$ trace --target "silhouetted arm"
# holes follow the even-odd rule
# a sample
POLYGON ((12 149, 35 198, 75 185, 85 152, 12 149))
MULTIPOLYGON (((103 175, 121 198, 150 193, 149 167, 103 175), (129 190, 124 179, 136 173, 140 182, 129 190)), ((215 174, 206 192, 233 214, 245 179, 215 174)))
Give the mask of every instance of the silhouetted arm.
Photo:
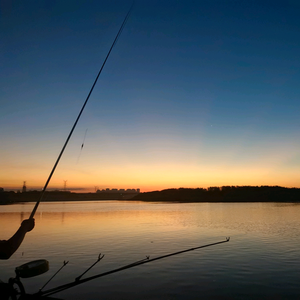
POLYGON ((34 227, 35 224, 34 219, 27 219, 22 222, 20 227, 17 231, 9 240, 0 242, 0 259, 9 259, 16 250, 18 249, 22 242, 27 232, 31 231, 34 227))

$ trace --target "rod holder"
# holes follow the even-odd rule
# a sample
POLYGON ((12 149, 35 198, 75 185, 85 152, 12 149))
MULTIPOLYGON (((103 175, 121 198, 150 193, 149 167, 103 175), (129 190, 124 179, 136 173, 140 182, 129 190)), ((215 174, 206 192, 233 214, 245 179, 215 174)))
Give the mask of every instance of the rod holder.
POLYGON ((93 267, 101 260, 104 258, 104 253, 101 257, 101 253, 100 253, 96 262, 93 264, 84 272, 79 276, 75 278, 75 281, 79 281, 84 274, 85 274, 93 267))

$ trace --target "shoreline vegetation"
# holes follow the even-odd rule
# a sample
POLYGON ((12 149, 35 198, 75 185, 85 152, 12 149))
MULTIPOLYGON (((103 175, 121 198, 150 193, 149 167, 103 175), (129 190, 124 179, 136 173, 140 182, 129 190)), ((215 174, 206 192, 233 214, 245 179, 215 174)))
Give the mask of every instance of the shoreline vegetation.
POLYGON ((300 188, 289 188, 277 186, 224 186, 220 187, 210 187, 206 189, 202 188, 189 188, 169 189, 144 193, 140 193, 130 200, 155 201, 192 202, 300 202, 300 188))
MULTIPOLYGON (((133 200, 153 202, 195 202, 300 202, 300 188, 289 188, 277 186, 223 186, 221 187, 210 187, 206 189, 202 188, 175 188, 149 192, 137 193, 122 193, 118 192, 100 193, 78 193, 67 191, 53 191, 46 192, 42 202, 53 201, 82 201, 105 200, 133 200)), ((40 191, 31 191, 19 193, 4 191, 0 192, 0 204, 10 204, 24 202, 35 202, 39 200, 41 193, 40 191)))

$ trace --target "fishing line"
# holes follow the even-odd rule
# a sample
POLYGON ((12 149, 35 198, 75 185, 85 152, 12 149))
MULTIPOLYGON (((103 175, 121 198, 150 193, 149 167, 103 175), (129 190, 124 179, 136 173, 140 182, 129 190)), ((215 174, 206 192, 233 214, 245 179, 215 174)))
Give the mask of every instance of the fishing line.
POLYGON ((123 30, 132 10, 134 3, 133 3, 130 8, 120 28, 106 57, 94 82, 90 91, 84 103, 74 124, 70 132, 60 153, 46 182, 39 200, 36 203, 31 213, 30 218, 30 219, 34 217, 36 211, 39 205, 39 204, 43 198, 47 187, 57 166, 64 151, 70 139, 84 109, 96 84, 109 56, 117 41, 123 30))
POLYGON ((82 149, 83 149, 86 136, 87 132, 88 129, 86 129, 83 140, 80 151, 77 161, 76 165, 77 164, 78 164, 82 151, 82 149))

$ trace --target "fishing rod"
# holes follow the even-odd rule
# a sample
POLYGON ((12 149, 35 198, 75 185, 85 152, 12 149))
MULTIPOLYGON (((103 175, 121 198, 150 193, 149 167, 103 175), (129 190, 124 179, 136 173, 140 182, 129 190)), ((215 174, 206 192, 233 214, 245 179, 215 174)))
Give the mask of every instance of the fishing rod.
POLYGON ((58 157, 48 178, 42 191, 40 198, 36 203, 31 213, 30 218, 31 219, 33 218, 38 207, 43 198, 48 185, 56 168, 65 149, 70 139, 84 109, 96 84, 101 73, 111 52, 115 45, 124 28, 127 21, 132 10, 134 3, 133 3, 130 8, 118 32, 102 65, 87 97, 82 107, 72 128, 66 140, 58 157))
MULTIPOLYGON (((85 278, 86 279, 80 279, 82 275, 86 273, 91 267, 86 270, 79 278, 78 280, 78 276, 73 282, 62 285, 45 291, 40 291, 32 295, 37 297, 42 296, 49 296, 51 295, 62 291, 73 287, 91 280, 112 274, 118 272, 131 268, 144 264, 158 260, 177 255, 195 250, 212 246, 224 243, 229 242, 230 238, 228 236, 226 239, 222 241, 195 247, 180 251, 168 254, 151 259, 150 260, 150 256, 148 256, 144 259, 130 264, 116 269, 85 278)), ((92 265, 92 266, 96 264, 99 260, 103 258, 104 257, 99 255, 99 257, 95 264, 92 265)))

